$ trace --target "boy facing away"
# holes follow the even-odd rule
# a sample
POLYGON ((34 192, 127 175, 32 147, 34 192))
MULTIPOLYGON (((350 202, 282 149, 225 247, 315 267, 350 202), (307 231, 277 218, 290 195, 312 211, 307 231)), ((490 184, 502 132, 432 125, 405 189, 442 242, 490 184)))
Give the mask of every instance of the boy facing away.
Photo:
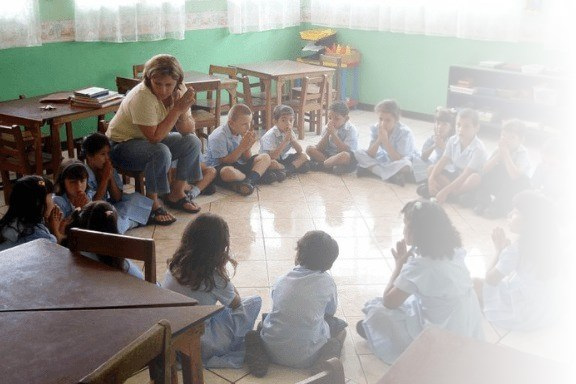
POLYGON ((246 362, 251 373, 260 378, 267 373, 269 361, 286 366, 297 368, 310 368, 313 372, 318 371, 322 362, 334 357, 339 357, 346 332, 347 323, 334 316, 337 306, 337 290, 334 280, 327 271, 331 268, 339 253, 338 243, 324 231, 308 231, 297 243, 296 266, 284 276, 278 279, 272 290, 272 310, 265 317, 257 331, 249 331, 246 335, 246 362))
POLYGON ((237 104, 229 110, 227 123, 214 130, 208 137, 206 151, 206 165, 216 167, 217 173, 216 184, 245 196, 250 195, 253 191, 255 186, 268 169, 271 160, 268 154, 262 154, 252 155, 251 149, 257 140, 257 134, 251 129, 252 113, 249 107, 244 104, 237 104))
POLYGON ((290 106, 284 105, 279 105, 274 108, 273 114, 274 126, 267 131, 260 139, 260 153, 267 153, 271 158, 271 164, 270 169, 277 173, 279 181, 282 181, 286 174, 301 173, 306 173, 309 169, 309 161, 307 156, 303 153, 302 148, 293 134, 294 116, 294 111, 290 106), (290 152, 292 148, 296 152, 290 152))
POLYGON ((311 160, 311 169, 339 174, 349 173, 355 171, 356 167, 356 162, 353 152, 357 150, 358 146, 358 133, 356 128, 349 121, 349 110, 347 106, 344 102, 336 102, 330 105, 328 116, 328 122, 325 128, 321 139, 316 146, 308 146, 306 151, 311 160))

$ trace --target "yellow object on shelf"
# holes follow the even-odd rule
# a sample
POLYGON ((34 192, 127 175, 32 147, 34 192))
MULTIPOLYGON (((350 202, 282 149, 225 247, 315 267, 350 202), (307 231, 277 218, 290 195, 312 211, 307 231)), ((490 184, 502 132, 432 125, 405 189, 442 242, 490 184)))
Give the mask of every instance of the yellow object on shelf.
POLYGON ((303 31, 300 32, 300 35, 301 39, 305 40, 316 41, 333 35, 336 34, 336 31, 329 28, 325 29, 315 29, 303 31))

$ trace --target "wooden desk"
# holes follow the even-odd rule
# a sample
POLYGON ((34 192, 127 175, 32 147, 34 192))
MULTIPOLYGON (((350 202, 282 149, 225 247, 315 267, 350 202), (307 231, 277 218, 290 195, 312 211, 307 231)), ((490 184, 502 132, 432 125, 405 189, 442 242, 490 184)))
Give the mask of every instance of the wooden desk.
POLYGON ((220 310, 222 306, 195 306, 187 307, 133 308, 65 311, 0 312, 0 355, 2 359, 0 366, 0 377, 2 382, 14 384, 55 383, 62 384, 74 384, 110 358, 158 321, 165 318, 171 325, 173 341, 173 356, 176 345, 184 346, 194 364, 183 365, 184 382, 198 384, 203 383, 202 366, 200 354, 200 337, 203 331, 203 321, 220 310))
MULTIPOLYGON (((117 111, 119 107, 121 100, 116 104, 102 108, 89 108, 73 106, 69 103, 40 103, 39 100, 48 95, 44 95, 22 99, 0 102, 0 120, 9 125, 14 124, 25 126, 30 129, 34 138, 34 142, 36 163, 36 174, 42 174, 42 160, 41 127, 46 124, 50 125, 51 142, 52 150, 52 165, 55 173, 59 166, 61 161, 60 127, 64 124, 90 117, 96 116, 99 120, 103 118, 105 114, 117 111), (40 108, 49 104, 53 105, 56 108, 52 110, 44 110, 40 108)), ((68 148, 69 154, 74 148, 68 148)), ((74 93, 70 90, 70 94, 74 93)))
POLYGON ((86 257, 73 255, 68 249, 43 239, 39 239, 4 251, 0 253, 0 312, 25 311, 77 310, 84 309, 145 307, 188 306, 196 305, 197 301, 184 295, 161 288, 86 257))
POLYGON ((377 384, 459 384, 463 383, 472 384, 511 384, 574 383, 567 378, 570 371, 566 365, 506 347, 463 337, 435 327, 425 330, 404 352, 377 384))
POLYGON ((271 86, 272 80, 276 81, 276 99, 279 103, 282 99, 282 83, 288 80, 301 79, 307 76, 320 76, 326 74, 328 77, 328 109, 331 99, 332 79, 335 69, 331 68, 313 65, 290 60, 277 60, 277 61, 243 64, 236 65, 238 72, 244 75, 256 77, 260 78, 264 85, 266 97, 266 113, 265 120, 270 125, 272 114, 272 107, 271 86))

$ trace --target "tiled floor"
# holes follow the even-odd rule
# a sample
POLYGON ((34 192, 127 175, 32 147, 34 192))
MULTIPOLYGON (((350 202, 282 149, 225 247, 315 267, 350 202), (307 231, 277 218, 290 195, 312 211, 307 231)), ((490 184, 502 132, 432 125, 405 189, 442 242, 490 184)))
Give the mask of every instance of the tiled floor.
MULTIPOLYGON (((362 316, 361 308, 365 300, 381 295, 391 273, 393 262, 389 249, 402 235, 402 222, 399 212, 403 204, 416 197, 414 184, 400 187, 370 178, 358 178, 354 175, 337 176, 319 173, 310 173, 289 179, 279 185, 262 186, 250 197, 242 197, 220 190, 215 195, 198 199, 203 212, 214 212, 224 216, 230 225, 232 250, 239 263, 236 275, 231 279, 242 295, 260 294, 263 299, 263 312, 270 309, 269 291, 276 278, 287 272, 293 265, 295 242, 309 229, 324 229, 338 240, 341 252, 331 272, 338 286, 339 302, 338 315, 346 319, 350 325, 342 356, 346 376, 351 383, 366 384, 375 383, 389 368, 371 353, 366 343, 356 333, 354 325, 362 316)), ((493 327, 486 321, 485 330, 487 340, 531 353, 563 361, 574 359, 574 343, 567 343, 566 332, 556 329, 527 333, 507 332, 493 327)), ((477 217, 469 210, 446 204, 446 210, 460 231, 469 254, 468 264, 473 276, 483 276, 487 263, 493 255, 490 234, 493 226, 506 224, 505 220, 490 221, 477 217)), ((259 379, 249 375, 246 370, 219 369, 205 372, 206 383, 293 383, 307 377, 307 372, 272 365, 267 377, 259 379)), ((130 235, 155 238, 156 242, 158 277, 163 278, 167 260, 175 250, 183 228, 194 215, 176 214, 179 221, 168 227, 146 227, 133 230, 130 235)), ((368 126, 374 122, 374 113, 353 111, 350 118, 361 131, 361 146, 366 146, 369 140, 368 126)), ((430 132, 432 124, 406 119, 406 123, 412 127, 420 145, 430 132)), ((315 142, 318 138, 314 133, 307 133, 304 144, 315 142)), ((495 140, 485 136, 489 149, 493 148, 495 140)), ((140 375, 130 382, 145 382, 145 375, 140 375)))

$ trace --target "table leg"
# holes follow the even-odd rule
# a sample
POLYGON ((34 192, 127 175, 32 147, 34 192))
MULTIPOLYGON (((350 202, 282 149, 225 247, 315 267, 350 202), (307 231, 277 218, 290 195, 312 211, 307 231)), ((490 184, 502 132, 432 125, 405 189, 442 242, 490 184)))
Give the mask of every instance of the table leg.
POLYGON ((57 172, 61 162, 62 153, 61 149, 60 136, 60 128, 61 124, 57 124, 51 123, 50 126, 51 132, 52 154, 52 164, 54 175, 57 172))
POLYGON ((272 120, 272 102, 271 97, 272 99, 271 92, 271 79, 261 79, 264 85, 266 96, 266 102, 265 121, 263 124, 264 131, 268 128, 265 126, 269 125, 272 120))
POLYGON ((70 122, 65 123, 66 129, 66 137, 67 147, 68 157, 70 158, 74 158, 74 143, 73 130, 72 123, 70 122))
POLYGON ((33 137, 34 141, 34 146, 35 156, 36 168, 35 173, 38 175, 43 175, 43 167, 42 148, 42 144, 41 125, 34 125, 29 128, 31 128, 31 133, 33 137))
POLYGON ((203 366, 201 356, 201 337, 204 332, 204 324, 202 323, 194 327, 173 339, 172 344, 173 349, 180 353, 182 368, 183 384, 204 384, 203 373, 203 366))

